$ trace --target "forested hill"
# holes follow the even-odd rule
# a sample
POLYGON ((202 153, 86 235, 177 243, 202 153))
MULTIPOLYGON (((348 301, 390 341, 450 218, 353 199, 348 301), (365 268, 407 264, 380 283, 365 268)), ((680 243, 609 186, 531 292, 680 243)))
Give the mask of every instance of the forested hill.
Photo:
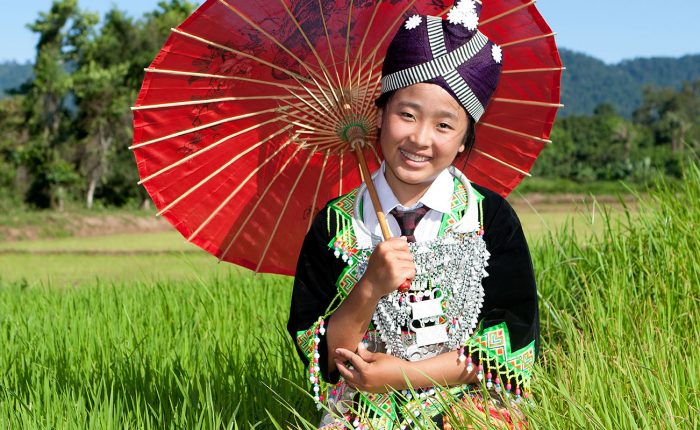
POLYGON ((561 53, 562 61, 567 69, 564 73, 562 101, 567 107, 559 112, 563 115, 582 114, 591 114, 596 107, 602 103, 611 103, 619 113, 626 117, 630 117, 635 108, 640 105, 644 86, 671 87, 678 89, 683 83, 700 79, 700 55, 690 55, 679 58, 643 58, 623 61, 617 64, 609 65, 593 57, 562 48, 561 53))
POLYGON ((32 65, 28 62, 24 64, 13 62, 0 63, 0 98, 5 97, 5 91, 11 89, 16 88, 28 80, 32 72, 32 65))
MULTIPOLYGON (((597 105, 608 102, 615 107, 619 113, 626 117, 630 117, 635 108, 639 106, 642 96, 642 88, 646 85, 680 88, 681 83, 700 79, 700 55, 691 55, 678 58, 643 58, 625 61, 612 65, 608 65, 594 57, 564 49, 561 52, 562 60, 567 69, 564 73, 562 101, 567 107, 559 112, 564 116, 575 114, 591 114, 597 105)), ((12 62, 0 63, 0 98, 4 95, 5 90, 17 87, 27 80, 31 73, 31 65, 12 62)))

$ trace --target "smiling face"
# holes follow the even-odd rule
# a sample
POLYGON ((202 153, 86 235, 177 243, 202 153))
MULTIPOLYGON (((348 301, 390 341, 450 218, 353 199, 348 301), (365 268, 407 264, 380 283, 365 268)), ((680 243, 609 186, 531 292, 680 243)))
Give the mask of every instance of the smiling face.
POLYGON ((450 165, 458 154, 464 150, 464 143, 469 121, 465 111, 457 101, 439 85, 420 83, 396 91, 389 100, 384 108, 379 110, 378 125, 381 129, 380 143, 386 163, 385 178, 397 197, 404 206, 410 206, 418 200, 442 171, 450 165))

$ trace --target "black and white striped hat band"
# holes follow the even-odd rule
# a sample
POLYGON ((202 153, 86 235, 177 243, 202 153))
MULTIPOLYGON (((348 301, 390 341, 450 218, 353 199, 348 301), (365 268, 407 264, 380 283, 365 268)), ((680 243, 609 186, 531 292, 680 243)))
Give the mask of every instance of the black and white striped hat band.
POLYGON ((438 77, 442 77, 457 97, 460 103, 477 122, 484 113, 485 108, 464 79, 459 75, 457 68, 467 62, 486 46, 489 41, 487 37, 478 31, 468 42, 449 53, 447 52, 442 25, 443 20, 439 17, 427 16, 427 26, 429 42, 433 60, 384 76, 381 81, 381 94, 392 91, 419 83, 428 81, 438 77))

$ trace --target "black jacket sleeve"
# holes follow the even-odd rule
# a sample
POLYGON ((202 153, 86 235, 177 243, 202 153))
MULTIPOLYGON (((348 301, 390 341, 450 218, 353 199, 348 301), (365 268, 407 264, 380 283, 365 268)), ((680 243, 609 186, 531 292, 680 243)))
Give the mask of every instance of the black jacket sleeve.
POLYGON ((483 281, 485 296, 480 318, 484 328, 505 322, 508 328, 512 350, 516 351, 535 341, 535 353, 539 353, 539 321, 537 291, 533 267, 527 243, 519 219, 508 202, 499 195, 485 188, 475 185, 474 187, 485 197, 482 204, 484 231, 484 237, 490 256, 487 271, 489 275, 483 281))
MULTIPOLYGON (((329 207, 327 206, 316 216, 304 240, 298 260, 294 282, 290 312, 287 329, 293 340, 300 356, 304 363, 308 365, 314 358, 305 339, 304 332, 316 330, 319 319, 323 317, 338 304, 336 281, 346 266, 342 260, 334 256, 333 251, 328 245, 331 239, 331 232, 335 232, 335 220, 333 216, 328 217, 329 207), (330 227, 327 223, 330 218, 330 227)), ((339 376, 336 370, 332 376, 328 372, 328 357, 326 339, 324 335, 319 334, 320 342, 318 346, 319 362, 322 377, 328 382, 337 382, 339 376)))

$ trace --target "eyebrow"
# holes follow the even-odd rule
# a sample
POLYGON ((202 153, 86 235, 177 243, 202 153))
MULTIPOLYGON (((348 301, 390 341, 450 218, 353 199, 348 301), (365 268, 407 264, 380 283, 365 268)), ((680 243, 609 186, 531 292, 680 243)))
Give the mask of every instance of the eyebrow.
MULTIPOLYGON (((417 103, 409 101, 398 101, 398 106, 403 108, 404 107, 412 108, 416 110, 421 111, 421 105, 417 103)), ((440 110, 436 112, 436 117, 447 117, 456 119, 459 117, 455 113, 447 110, 440 110)))

